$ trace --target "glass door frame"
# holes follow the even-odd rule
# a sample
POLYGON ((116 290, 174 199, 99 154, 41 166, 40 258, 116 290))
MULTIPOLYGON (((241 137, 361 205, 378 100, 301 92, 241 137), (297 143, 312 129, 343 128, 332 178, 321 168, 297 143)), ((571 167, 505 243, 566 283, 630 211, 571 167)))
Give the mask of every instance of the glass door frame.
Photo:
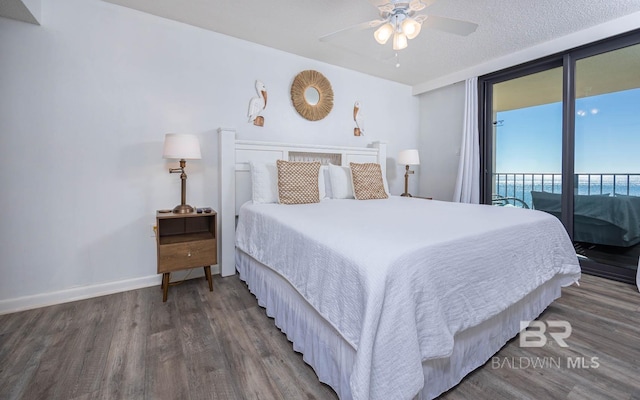
MULTIPOLYGON (((480 199, 483 204, 492 204, 492 190, 493 170, 492 166, 494 153, 493 132, 494 127, 492 102, 493 100, 493 85, 510 80, 555 68, 562 67, 562 57, 555 56, 551 56, 531 63, 521 65, 487 75, 478 78, 479 103, 479 132, 480 136, 479 141, 481 154, 480 159, 480 199)), ((561 190, 564 190, 564 182, 561 190)))
MULTIPOLYGON (((640 44, 640 29, 523 64, 482 76, 478 78, 478 119, 480 151, 480 199, 483 204, 492 204, 493 166, 493 131, 494 127, 493 114, 493 85, 499 83, 554 68, 563 67, 562 110, 562 176, 561 221, 573 241, 574 212, 575 134, 575 79, 576 61, 629 46, 640 44)), ((583 272, 629 283, 635 283, 636 274, 634 270, 596 262, 588 259, 580 259, 583 272)))

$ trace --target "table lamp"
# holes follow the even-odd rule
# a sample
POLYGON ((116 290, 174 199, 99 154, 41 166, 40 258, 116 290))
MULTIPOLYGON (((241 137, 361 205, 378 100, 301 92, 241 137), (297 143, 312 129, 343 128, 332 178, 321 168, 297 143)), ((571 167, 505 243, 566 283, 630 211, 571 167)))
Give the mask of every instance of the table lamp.
POLYGON ((405 186, 404 193, 400 196, 408 197, 412 197, 412 195, 408 193, 408 180, 409 174, 414 174, 414 171, 410 170, 410 165, 420 165, 418 150, 414 149, 408 149, 400 152, 398 158, 398 164, 402 165, 406 165, 405 176, 404 174, 405 182, 405 186))
POLYGON ((163 153, 163 158, 168 159, 180 159, 180 168, 170 168, 169 173, 180 173, 181 185, 181 204, 177 206, 173 209, 173 213, 184 214, 194 212, 194 208, 186 203, 186 184, 187 176, 185 172, 186 159, 201 159, 200 145, 197 136, 189 134, 183 134, 167 133, 165 137, 163 153))

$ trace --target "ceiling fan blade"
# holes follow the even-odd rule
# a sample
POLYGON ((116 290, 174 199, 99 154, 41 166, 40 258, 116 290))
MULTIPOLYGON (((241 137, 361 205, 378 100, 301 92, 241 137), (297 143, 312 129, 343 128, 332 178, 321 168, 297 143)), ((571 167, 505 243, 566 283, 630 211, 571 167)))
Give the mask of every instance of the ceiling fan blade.
POLYGON ((393 12, 395 6, 391 3, 386 3, 388 4, 384 4, 377 7, 381 16, 385 17, 387 16, 393 12))
POLYGON ((458 20, 439 16, 429 15, 423 23, 423 27, 426 27, 436 29, 457 35, 466 36, 476 31, 478 25, 471 22, 458 20))
POLYGON ((355 31, 364 30, 369 28, 373 28, 378 26, 387 21, 381 18, 380 20, 374 20, 365 22, 341 29, 337 31, 321 36, 319 40, 323 42, 330 41, 334 36, 350 31, 355 31))
POLYGON ((389 0, 369 0, 369 3, 373 6, 377 8, 378 8, 381 6, 383 6, 391 3, 391 1, 389 0))
POLYGON ((438 0, 406 0, 402 1, 382 0, 369 0, 370 4, 377 8, 384 6, 390 5, 391 9, 393 9, 395 3, 409 3, 409 8, 415 11, 417 11, 425 8, 436 2, 438 0), (422 5, 419 4, 422 3, 422 5))
POLYGON ((429 4, 426 3, 433 3, 433 1, 429 2, 428 1, 416 0, 411 0, 409 4, 409 9, 413 11, 420 11, 427 7, 429 4))
POLYGON ((421 0, 422 3, 427 7, 428 7, 435 3, 438 0, 421 0))

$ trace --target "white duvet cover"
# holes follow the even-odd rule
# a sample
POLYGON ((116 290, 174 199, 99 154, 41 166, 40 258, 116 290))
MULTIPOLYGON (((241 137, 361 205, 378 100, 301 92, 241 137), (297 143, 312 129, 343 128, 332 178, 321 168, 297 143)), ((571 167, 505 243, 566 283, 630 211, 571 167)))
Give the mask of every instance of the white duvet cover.
POLYGON ((384 200, 330 200, 308 205, 246 204, 241 208, 237 227, 236 246, 281 275, 358 351, 350 380, 353 399, 411 399, 424 385, 422 360, 448 357, 451 353, 455 335, 501 312, 556 275, 564 278, 564 286, 579 280, 580 268, 572 244, 560 222, 551 215, 533 210, 442 202, 392 196, 384 200))

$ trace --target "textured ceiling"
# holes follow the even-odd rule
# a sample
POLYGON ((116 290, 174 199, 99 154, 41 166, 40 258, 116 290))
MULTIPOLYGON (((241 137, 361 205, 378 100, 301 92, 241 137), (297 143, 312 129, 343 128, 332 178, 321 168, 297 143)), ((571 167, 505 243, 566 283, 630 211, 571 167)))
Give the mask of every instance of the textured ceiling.
POLYGON ((474 34, 464 37, 432 29, 424 29, 418 37, 409 42, 408 48, 398 52, 400 67, 396 69, 394 55, 390 42, 383 47, 374 41, 372 30, 346 32, 335 36, 330 42, 321 42, 317 38, 344 28, 378 18, 377 9, 372 5, 386 2, 377 0, 243 0, 236 1, 208 0, 104 0, 110 2, 303 56, 414 86, 535 45, 640 11, 640 0, 482 0, 438 0, 426 9, 425 13, 474 22, 480 25, 474 34))

